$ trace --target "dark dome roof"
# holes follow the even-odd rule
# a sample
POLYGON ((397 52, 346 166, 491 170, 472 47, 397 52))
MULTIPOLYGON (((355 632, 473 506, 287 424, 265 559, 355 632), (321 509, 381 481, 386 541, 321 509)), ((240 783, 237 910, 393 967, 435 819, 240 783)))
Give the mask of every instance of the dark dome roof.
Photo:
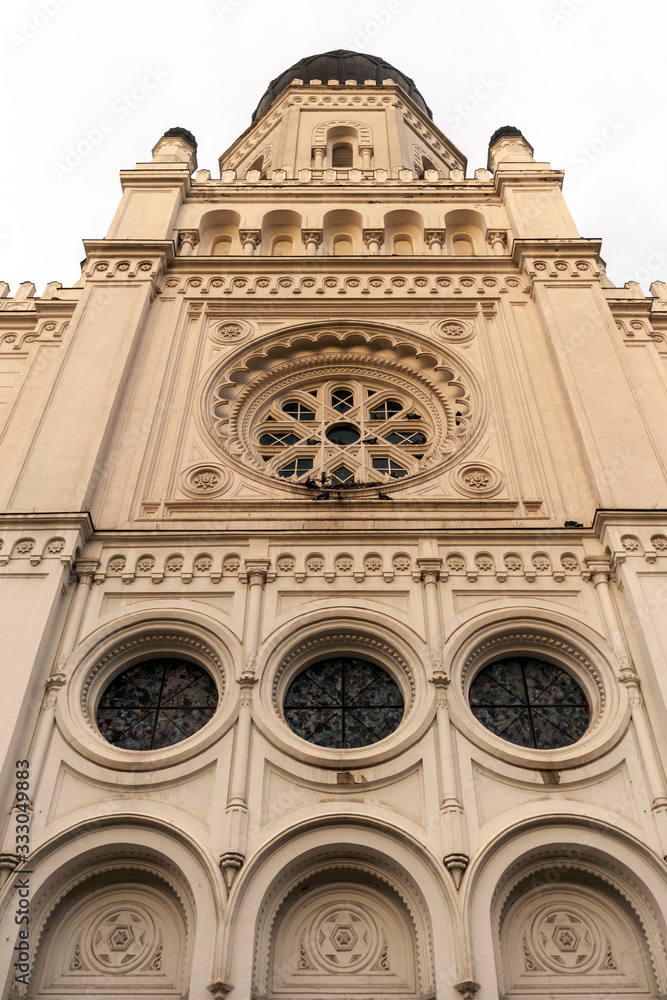
POLYGON ((432 113, 412 80, 381 58, 366 54, 341 49, 304 58, 285 71, 270 83, 252 116, 253 121, 260 117, 281 92, 295 79, 300 79, 307 83, 313 80, 319 80, 326 84, 330 80, 336 80, 343 84, 347 80, 354 80, 359 83, 369 80, 375 80, 379 85, 386 79, 391 79, 406 92, 413 101, 432 119, 432 113))

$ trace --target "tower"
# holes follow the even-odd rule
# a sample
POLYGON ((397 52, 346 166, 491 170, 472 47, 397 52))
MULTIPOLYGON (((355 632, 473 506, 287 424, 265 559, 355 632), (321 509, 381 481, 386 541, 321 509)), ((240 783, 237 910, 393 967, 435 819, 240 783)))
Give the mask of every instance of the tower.
POLYGON ((605 274, 598 241, 580 237, 561 194, 563 173, 540 161, 518 128, 502 127, 490 138, 488 166, 466 178, 466 159, 439 130, 414 82, 379 58, 341 50, 302 60, 270 84, 247 131, 220 158, 220 179, 196 168, 196 139, 183 127, 166 131, 147 162, 121 173, 123 196, 105 239, 87 241, 81 278, 72 289, 52 283, 38 299, 29 282, 0 300, 0 354, 5 365, 2 464, 3 814, 1 944, 4 998, 338 998, 653 997, 667 995, 665 710, 666 380, 667 287, 614 287, 605 274))

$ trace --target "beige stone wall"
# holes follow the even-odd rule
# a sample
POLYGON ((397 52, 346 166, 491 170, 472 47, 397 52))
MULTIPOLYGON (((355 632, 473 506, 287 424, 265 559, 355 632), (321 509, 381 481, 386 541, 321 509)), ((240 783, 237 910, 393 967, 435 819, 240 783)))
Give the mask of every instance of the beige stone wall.
MULTIPOLYGON (((3 804, 1 949, 8 957, 17 941, 16 824, 30 827, 31 984, 2 980, 4 998, 111 995, 216 998, 347 996, 456 997, 615 995, 657 997, 667 992, 665 719, 667 551, 665 425, 665 289, 609 288, 596 241, 579 238, 560 195, 561 173, 535 161, 523 137, 501 140, 490 152, 489 168, 465 180, 463 157, 398 88, 296 85, 221 157, 221 180, 199 171, 190 145, 176 136, 160 139, 151 162, 123 174, 124 195, 106 240, 90 242, 80 283, 36 298, 32 285, 0 300, 0 361, 3 378, 2 468, 3 804), (280 451, 258 443, 275 402, 338 381, 361 393, 390 391, 412 405, 425 445, 394 445, 411 474, 394 480, 372 462, 378 442, 354 445, 370 478, 356 491, 279 476, 280 451), (405 719, 387 739, 358 749, 323 749, 298 737, 285 722, 283 695, 292 677, 319 655, 366 657, 391 673, 405 700, 405 719), (199 663, 216 684, 220 702, 211 721, 190 738, 162 750, 124 751, 102 739, 95 720, 100 697, 120 669, 159 654, 199 663), (524 653, 560 665, 585 691, 591 722, 583 738, 561 749, 529 750, 495 736, 474 717, 468 701, 471 680, 494 658, 524 653), (30 801, 14 797, 17 760, 30 760, 30 801), (353 167, 333 168, 332 149, 339 140, 353 144, 353 167), (336 239, 349 240, 353 253, 336 253, 336 239)), ((336 449, 323 432, 319 445, 293 444, 331 473, 336 449)))

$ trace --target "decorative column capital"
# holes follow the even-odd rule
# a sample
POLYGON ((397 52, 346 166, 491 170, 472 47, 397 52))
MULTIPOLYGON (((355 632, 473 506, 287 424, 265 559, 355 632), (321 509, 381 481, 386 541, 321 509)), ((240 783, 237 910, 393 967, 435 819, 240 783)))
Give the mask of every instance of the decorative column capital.
POLYGON ((199 234, 198 230, 178 230, 178 251, 179 255, 187 256, 191 254, 193 249, 199 242, 199 234))
POLYGON ((79 583, 89 587, 92 586, 94 576, 100 564, 98 559, 80 559, 76 561, 74 568, 79 583))
POLYGON ((503 248, 507 247, 507 231, 492 230, 487 232, 487 243, 495 248, 495 244, 500 244, 503 248))
POLYGON ((244 575, 249 586, 254 586, 258 585, 263 587, 266 583, 270 564, 270 559, 245 559, 245 570, 244 575))
POLYGON ((255 250, 261 242, 261 230, 239 230, 239 237, 242 245, 251 244, 255 250))
POLYGON ((321 246, 323 239, 323 230, 302 230, 302 240, 306 248, 309 244, 313 244, 317 247, 321 246))
POLYGON ((609 559, 602 557, 586 557, 584 561, 591 575, 592 581, 596 587, 602 583, 609 584, 612 572, 612 568, 609 559))
POLYGON ((426 584, 436 583, 439 581, 443 560, 439 558, 418 558, 417 562, 420 572, 420 578, 426 584))
POLYGON ((424 238, 426 245, 431 249, 434 243, 443 248, 445 241, 445 229, 427 229, 424 233, 424 238))
POLYGON ((363 240, 366 247, 370 247, 370 243, 375 243, 380 247, 384 242, 384 230, 380 229, 375 230, 369 229, 363 229, 363 240))

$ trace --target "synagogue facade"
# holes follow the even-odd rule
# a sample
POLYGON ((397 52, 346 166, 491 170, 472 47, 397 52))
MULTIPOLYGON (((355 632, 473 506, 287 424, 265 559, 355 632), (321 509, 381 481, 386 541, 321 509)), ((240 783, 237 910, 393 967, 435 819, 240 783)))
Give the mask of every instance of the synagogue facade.
POLYGON ((219 176, 197 167, 195 138, 184 128, 171 128, 157 141, 151 159, 121 173, 123 196, 105 238, 86 241, 81 277, 73 287, 0 286, 1 631, 3 642, 1 717, 0 991, 4 1000, 388 1000, 667 997, 667 312, 667 284, 614 286, 606 275, 599 240, 580 236, 562 195, 563 172, 540 160, 517 127, 501 127, 490 139, 487 166, 468 173, 465 157, 438 128, 413 81, 379 58, 340 51, 304 59, 270 84, 247 131, 220 157, 219 176))

